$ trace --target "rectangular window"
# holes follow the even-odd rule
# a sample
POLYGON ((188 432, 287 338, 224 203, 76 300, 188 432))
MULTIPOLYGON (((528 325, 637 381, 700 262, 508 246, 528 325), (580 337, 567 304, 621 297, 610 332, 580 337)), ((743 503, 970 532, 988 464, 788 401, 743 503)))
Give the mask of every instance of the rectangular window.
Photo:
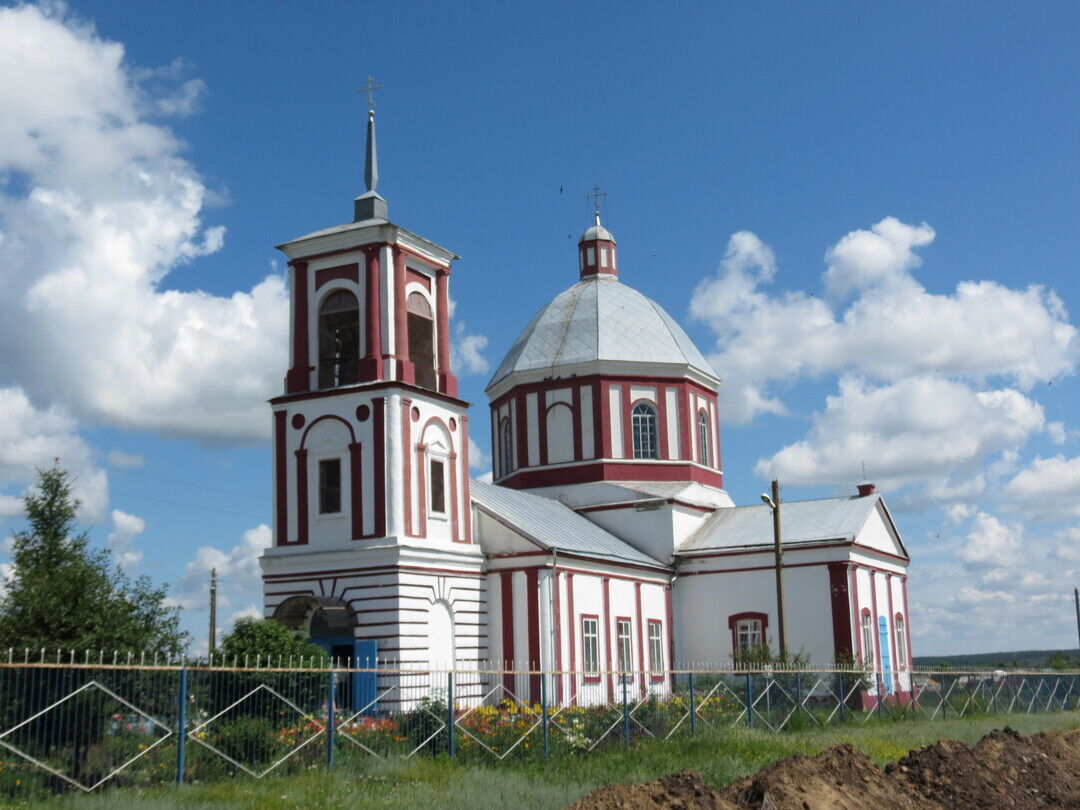
POLYGON ((862 617, 862 642, 863 648, 862 652, 863 664, 871 666, 875 665, 873 625, 871 616, 869 612, 865 612, 862 617))
POLYGON ((608 257, 608 247, 604 247, 600 249, 601 262, 601 266, 605 267, 609 266, 608 257))
POLYGON ((663 670, 662 625, 660 621, 650 620, 648 624, 649 658, 650 669, 655 673, 663 670))
POLYGON ((429 464, 430 509, 432 513, 444 514, 446 510, 445 501, 445 487, 444 472, 445 466, 443 462, 438 460, 432 459, 429 464))
POLYGON ((586 251, 586 265, 591 266, 595 264, 595 249, 592 247, 588 247, 586 251))
POLYGON ((340 459, 327 459, 319 461, 319 514, 332 514, 341 512, 341 464, 340 459))
POLYGON ((895 618, 894 630, 896 635, 896 665, 898 669, 906 669, 906 642, 904 621, 903 617, 898 615, 895 618))
POLYGON ((583 670, 590 673, 599 672, 599 651, 598 620, 595 618, 583 617, 581 621, 582 630, 583 670))
POLYGON ((760 619, 740 619, 736 625, 736 635, 738 652, 750 652, 762 648, 764 644, 762 629, 762 623, 760 619))
POLYGON ((617 619, 617 632, 618 666, 620 671, 630 672, 633 668, 631 630, 631 623, 629 619, 617 619))

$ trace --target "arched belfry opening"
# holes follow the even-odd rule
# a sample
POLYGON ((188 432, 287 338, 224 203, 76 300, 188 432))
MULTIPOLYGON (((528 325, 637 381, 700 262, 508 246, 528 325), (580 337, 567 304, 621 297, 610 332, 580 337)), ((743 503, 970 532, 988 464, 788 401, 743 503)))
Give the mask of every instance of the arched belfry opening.
POLYGON ((418 292, 411 292, 407 299, 407 317, 409 352, 409 360, 414 364, 416 384, 421 387, 436 390, 434 332, 434 321, 430 303, 424 295, 418 292))
POLYGON ((318 324, 319 358, 318 371, 320 388, 330 388, 357 383, 359 379, 359 301, 351 291, 339 289, 327 296, 320 306, 318 324))

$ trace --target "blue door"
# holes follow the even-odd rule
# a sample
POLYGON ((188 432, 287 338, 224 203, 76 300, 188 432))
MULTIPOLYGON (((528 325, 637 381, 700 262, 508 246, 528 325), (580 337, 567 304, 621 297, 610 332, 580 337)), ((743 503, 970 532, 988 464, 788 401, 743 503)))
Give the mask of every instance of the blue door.
POLYGON ((889 641, 889 634, 886 616, 879 616, 878 622, 879 638, 879 642, 881 654, 881 664, 883 672, 882 676, 887 694, 894 694, 894 689, 891 668, 889 641))
MULTIPOLYGON (((312 643, 325 650, 334 660, 351 668, 360 669, 375 669, 377 665, 377 642, 373 640, 357 640, 347 637, 322 637, 309 639, 312 643)), ((376 696, 376 672, 353 672, 339 681, 334 703, 343 710, 357 711, 364 709, 366 715, 375 712, 377 707, 374 703, 376 696)))

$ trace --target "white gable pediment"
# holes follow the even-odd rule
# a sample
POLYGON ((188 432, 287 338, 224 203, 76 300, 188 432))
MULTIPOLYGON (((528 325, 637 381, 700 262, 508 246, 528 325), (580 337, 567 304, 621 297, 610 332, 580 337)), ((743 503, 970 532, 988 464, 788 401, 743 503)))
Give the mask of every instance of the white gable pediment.
POLYGON ((878 499, 874 509, 870 510, 864 523, 855 536, 855 544, 894 556, 908 558, 908 554, 900 536, 890 515, 882 500, 878 499))

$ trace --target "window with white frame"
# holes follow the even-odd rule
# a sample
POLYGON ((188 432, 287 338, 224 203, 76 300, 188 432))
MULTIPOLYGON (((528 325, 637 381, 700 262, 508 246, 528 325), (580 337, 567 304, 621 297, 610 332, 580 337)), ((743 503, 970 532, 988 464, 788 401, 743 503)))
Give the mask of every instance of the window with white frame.
POLYGON ((742 653, 756 651, 764 646, 764 637, 762 621, 756 618, 745 618, 737 620, 735 629, 737 652, 742 653))
POLYGON ((649 403, 641 402, 632 408, 632 429, 633 455, 635 459, 658 459, 657 426, 657 412, 649 403))
POLYGON ((904 617, 898 613, 895 617, 894 629, 896 637, 896 667, 899 669, 905 669, 907 664, 906 660, 907 656, 904 617))
POLYGON ((875 666, 873 621, 869 611, 864 611, 861 620, 862 644, 862 653, 863 663, 870 666, 875 666))
POLYGON ((705 466, 710 466, 710 444, 708 418, 705 410, 700 410, 698 416, 698 433, 699 453, 700 463, 705 466))
POLYGON ((594 617, 583 617, 581 621, 582 643, 582 664, 584 672, 599 672, 599 650, 598 619, 594 617))
POLYGON ((649 660, 650 669, 654 672, 660 672, 663 668, 662 624, 660 621, 650 620, 648 624, 649 660))
POLYGON ((617 633, 618 665, 620 671, 625 672, 631 671, 633 667, 632 651, 631 622, 629 619, 617 619, 616 625, 617 633))
POLYGON ((318 486, 319 514, 335 514, 341 512, 341 461, 337 458, 319 460, 318 469, 318 486))

